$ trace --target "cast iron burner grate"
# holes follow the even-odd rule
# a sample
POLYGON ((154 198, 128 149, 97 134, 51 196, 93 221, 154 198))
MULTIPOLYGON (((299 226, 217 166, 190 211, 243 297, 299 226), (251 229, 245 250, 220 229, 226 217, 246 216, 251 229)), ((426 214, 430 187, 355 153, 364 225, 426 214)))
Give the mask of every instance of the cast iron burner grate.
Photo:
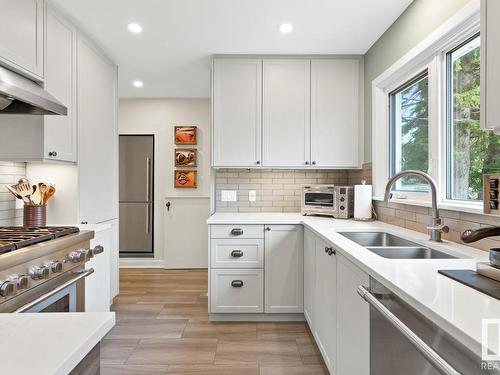
POLYGON ((45 241, 51 240, 60 237, 79 232, 79 228, 75 227, 20 227, 13 226, 9 227, 0 227, 0 254, 1 254, 28 246, 45 241))

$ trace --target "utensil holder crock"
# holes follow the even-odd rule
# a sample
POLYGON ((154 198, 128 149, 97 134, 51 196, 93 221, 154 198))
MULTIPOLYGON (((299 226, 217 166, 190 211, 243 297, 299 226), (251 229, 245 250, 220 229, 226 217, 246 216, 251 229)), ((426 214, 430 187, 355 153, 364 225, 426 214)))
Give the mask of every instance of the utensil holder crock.
POLYGON ((46 226, 46 211, 47 205, 25 205, 23 212, 23 226, 28 227, 42 226, 46 226))

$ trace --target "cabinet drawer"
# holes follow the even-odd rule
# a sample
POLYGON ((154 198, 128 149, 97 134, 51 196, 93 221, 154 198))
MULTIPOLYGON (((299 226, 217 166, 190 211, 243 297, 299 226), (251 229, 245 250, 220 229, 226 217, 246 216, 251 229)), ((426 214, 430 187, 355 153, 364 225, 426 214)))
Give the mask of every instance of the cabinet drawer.
POLYGON ((211 267, 218 268, 263 268, 264 250, 264 240, 260 239, 213 239, 211 242, 211 267))
POLYGON ((263 270, 259 269, 251 270, 215 270, 211 269, 210 297, 211 313, 263 313, 263 270))
POLYGON ((211 238, 264 238, 264 225, 211 225, 211 238))

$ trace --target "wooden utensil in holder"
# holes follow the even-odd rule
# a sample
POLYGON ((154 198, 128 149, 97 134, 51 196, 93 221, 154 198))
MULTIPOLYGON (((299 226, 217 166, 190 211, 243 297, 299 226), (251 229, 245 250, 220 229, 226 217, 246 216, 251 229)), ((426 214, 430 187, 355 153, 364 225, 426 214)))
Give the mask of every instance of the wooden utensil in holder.
POLYGON ((45 205, 25 205, 23 211, 23 226, 31 227, 35 227, 46 226, 47 220, 46 210, 47 206, 45 205))

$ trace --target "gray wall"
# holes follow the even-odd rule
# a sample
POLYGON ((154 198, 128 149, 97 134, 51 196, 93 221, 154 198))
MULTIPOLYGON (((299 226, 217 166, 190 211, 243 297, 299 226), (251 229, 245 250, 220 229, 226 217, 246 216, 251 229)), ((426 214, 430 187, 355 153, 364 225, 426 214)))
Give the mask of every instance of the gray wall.
POLYGON ((372 94, 372 81, 405 54, 426 37, 466 4, 469 0, 415 0, 387 31, 378 39, 365 55, 365 136, 364 159, 366 163, 372 160, 372 110, 371 106, 372 94))

